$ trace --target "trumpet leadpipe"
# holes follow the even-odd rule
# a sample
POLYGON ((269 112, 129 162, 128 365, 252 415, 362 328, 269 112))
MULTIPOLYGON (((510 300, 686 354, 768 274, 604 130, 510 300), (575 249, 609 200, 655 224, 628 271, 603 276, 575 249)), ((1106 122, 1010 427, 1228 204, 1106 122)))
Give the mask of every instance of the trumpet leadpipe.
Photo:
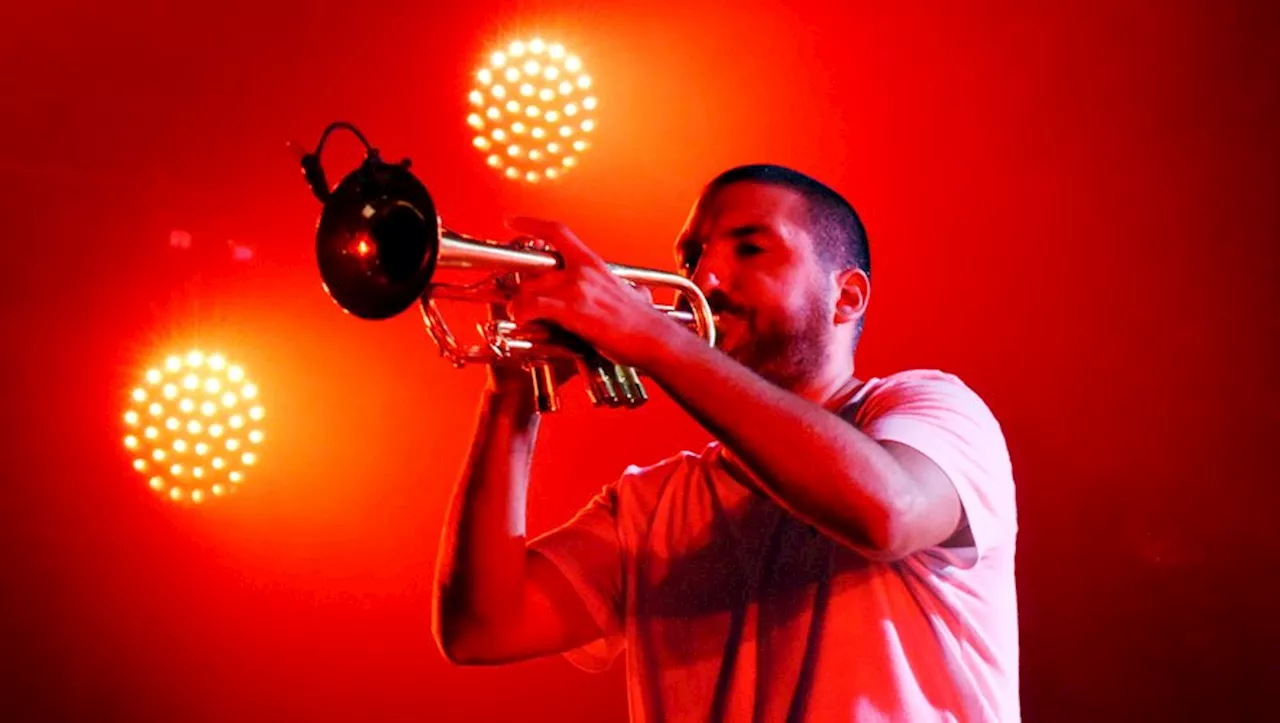
POLYGON ((560 257, 550 252, 532 249, 515 248, 481 240, 473 239, 451 231, 445 231, 441 234, 437 262, 437 268, 462 269, 499 269, 512 272, 523 271, 550 270, 560 266, 560 257))

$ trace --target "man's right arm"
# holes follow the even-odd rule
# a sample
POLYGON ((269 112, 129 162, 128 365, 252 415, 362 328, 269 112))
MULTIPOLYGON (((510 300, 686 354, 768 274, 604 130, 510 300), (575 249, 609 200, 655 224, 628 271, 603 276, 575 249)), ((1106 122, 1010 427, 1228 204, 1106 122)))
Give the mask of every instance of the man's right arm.
POLYGON ((512 662, 568 651, 598 638, 602 633, 574 589, 555 565, 526 547, 526 503, 529 474, 539 421, 528 382, 516 375, 493 379, 483 398, 477 430, 466 466, 457 484, 444 527, 437 570, 432 629, 444 656, 457 664, 492 664, 512 662))

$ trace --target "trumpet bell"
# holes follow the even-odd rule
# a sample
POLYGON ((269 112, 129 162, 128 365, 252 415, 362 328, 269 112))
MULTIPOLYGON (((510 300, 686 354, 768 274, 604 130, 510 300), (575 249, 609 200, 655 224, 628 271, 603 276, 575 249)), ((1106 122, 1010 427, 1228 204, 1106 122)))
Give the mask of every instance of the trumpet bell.
POLYGON ((425 186, 409 171, 407 162, 393 166, 371 156, 339 183, 326 201, 317 227, 316 254, 324 288, 333 301, 344 310, 362 319, 381 320, 398 315, 417 303, 429 284, 438 261, 442 229, 435 205, 425 186))

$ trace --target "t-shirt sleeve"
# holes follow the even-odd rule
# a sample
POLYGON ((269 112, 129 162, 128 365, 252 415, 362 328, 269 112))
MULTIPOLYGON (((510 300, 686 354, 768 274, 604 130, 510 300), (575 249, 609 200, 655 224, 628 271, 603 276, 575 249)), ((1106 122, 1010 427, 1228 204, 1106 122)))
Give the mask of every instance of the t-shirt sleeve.
POLYGON ((617 486, 608 485, 567 522, 531 541, 528 546, 556 566, 575 590, 602 632, 601 638, 564 654, 569 661, 586 670, 599 671, 607 669, 622 648, 624 643, 622 619, 623 557, 617 526, 617 486))
POLYGON ((895 441, 913 448, 927 456, 944 471, 956 489, 974 540, 974 547, 931 550, 953 564, 966 569, 1014 540, 1017 531, 1015 490, 1006 443, 998 421, 979 396, 953 375, 935 372, 904 375, 897 379, 891 378, 869 396, 859 415, 864 432, 878 441, 895 441))

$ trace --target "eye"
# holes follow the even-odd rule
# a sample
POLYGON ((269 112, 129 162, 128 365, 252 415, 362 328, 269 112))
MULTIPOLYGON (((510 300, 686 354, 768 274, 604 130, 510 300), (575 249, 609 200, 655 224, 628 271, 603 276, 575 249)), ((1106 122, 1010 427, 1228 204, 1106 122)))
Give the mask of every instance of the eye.
POLYGON ((739 257, 752 257, 764 252, 763 248, 753 243, 747 242, 739 242, 736 247, 736 252, 739 257))

